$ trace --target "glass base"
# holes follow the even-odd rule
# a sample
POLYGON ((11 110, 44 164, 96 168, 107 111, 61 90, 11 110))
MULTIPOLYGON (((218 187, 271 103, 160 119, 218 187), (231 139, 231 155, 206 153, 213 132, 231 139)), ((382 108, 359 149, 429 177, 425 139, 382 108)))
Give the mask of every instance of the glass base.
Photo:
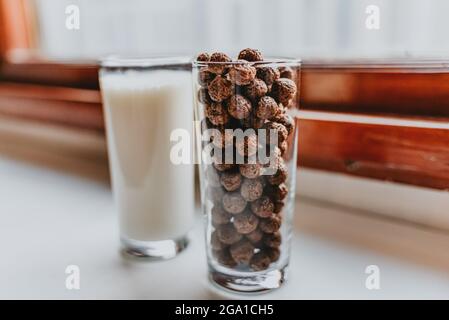
POLYGON ((151 260, 164 260, 173 258, 185 249, 188 245, 189 241, 187 236, 185 236, 180 238, 172 240, 150 241, 141 241, 124 238, 121 238, 122 252, 133 257, 151 260))
POLYGON ((287 280, 288 267, 286 266, 281 269, 272 270, 264 272, 250 273, 232 272, 224 273, 226 272, 221 272, 211 266, 209 273, 209 279, 211 283, 220 288, 235 293, 246 293, 250 294, 259 293, 265 293, 281 287, 283 283, 287 280))

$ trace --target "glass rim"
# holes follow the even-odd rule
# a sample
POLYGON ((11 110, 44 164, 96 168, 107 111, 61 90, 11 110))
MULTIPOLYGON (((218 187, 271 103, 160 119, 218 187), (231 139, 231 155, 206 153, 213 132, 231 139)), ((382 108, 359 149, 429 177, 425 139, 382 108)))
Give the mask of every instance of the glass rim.
POLYGON ((105 68, 144 68, 164 66, 168 66, 187 65, 191 63, 192 58, 188 56, 165 55, 157 56, 131 56, 113 55, 109 55, 104 57, 99 60, 100 67, 105 68))
POLYGON ((228 62, 218 62, 202 61, 192 60, 193 66, 198 67, 213 65, 219 66, 220 65, 241 65, 245 64, 258 65, 296 65, 301 66, 302 62, 301 58, 285 57, 269 57, 261 61, 256 61, 236 60, 228 62))

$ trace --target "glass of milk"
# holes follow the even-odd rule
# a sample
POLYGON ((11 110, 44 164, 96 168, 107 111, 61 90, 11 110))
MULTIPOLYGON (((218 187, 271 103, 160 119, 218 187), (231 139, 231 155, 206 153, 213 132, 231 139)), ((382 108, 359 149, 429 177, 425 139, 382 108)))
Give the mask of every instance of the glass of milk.
POLYGON ((156 259, 166 259, 174 257, 188 245, 187 234, 193 223, 194 217, 194 168, 190 156, 190 139, 179 141, 180 137, 191 137, 193 124, 191 70, 189 58, 171 58, 127 59, 110 57, 103 60, 99 75, 104 111, 110 168, 115 205, 118 212, 121 242, 125 252, 135 256, 156 259), (184 153, 183 158, 179 159, 179 152, 173 153, 174 144, 184 153))

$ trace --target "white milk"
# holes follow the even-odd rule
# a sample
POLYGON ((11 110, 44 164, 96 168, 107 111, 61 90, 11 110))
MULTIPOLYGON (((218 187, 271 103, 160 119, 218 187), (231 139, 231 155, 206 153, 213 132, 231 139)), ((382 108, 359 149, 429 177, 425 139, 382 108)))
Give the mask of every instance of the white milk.
POLYGON ((170 149, 173 144, 170 140, 172 130, 180 128, 187 129, 192 136, 193 118, 191 77, 189 72, 164 70, 158 71, 127 71, 123 73, 107 73, 100 76, 104 107, 108 140, 108 148, 115 201, 119 212, 121 236, 128 239, 144 241, 153 241, 174 239, 185 235, 193 224, 194 196, 194 166, 185 164, 175 165, 170 160, 170 149))

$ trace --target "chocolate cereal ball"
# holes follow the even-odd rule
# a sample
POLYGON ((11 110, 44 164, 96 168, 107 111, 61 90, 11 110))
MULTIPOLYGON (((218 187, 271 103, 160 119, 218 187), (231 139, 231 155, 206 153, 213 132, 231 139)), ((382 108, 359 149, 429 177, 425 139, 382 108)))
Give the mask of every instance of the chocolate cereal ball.
POLYGON ((267 86, 271 86, 275 81, 279 79, 280 76, 279 69, 268 66, 261 66, 257 68, 257 77, 265 82, 267 86))
POLYGON ((249 179, 253 179, 259 177, 260 175, 262 166, 258 163, 253 163, 255 164, 241 164, 239 167, 239 168, 241 175, 249 179))
POLYGON ((244 179, 243 183, 242 183, 240 192, 242 196, 245 200, 250 202, 258 199, 262 196, 263 192, 263 185, 261 179, 244 179))
POLYGON ((271 259, 270 258, 264 251, 259 252, 253 256, 250 262, 250 266, 253 270, 257 271, 261 271, 267 269, 271 263, 271 259))
POLYGON ((280 255, 280 251, 279 248, 265 248, 265 251, 266 253, 269 257, 272 263, 273 262, 277 262, 275 261, 279 260, 280 255))
POLYGON ((205 62, 206 62, 210 60, 210 55, 207 53, 202 53, 198 54, 198 55, 196 59, 196 61, 205 62))
POLYGON ((252 108, 251 102, 246 98, 239 94, 238 94, 231 96, 231 97, 227 102, 227 106, 229 114, 236 119, 243 119, 248 118, 251 112, 252 108))
POLYGON ((233 259, 238 263, 248 264, 253 256, 254 254, 254 249, 255 249, 252 243, 246 239, 242 239, 242 240, 232 245, 231 246, 229 251, 233 259))
POLYGON ((255 68, 245 61, 243 60, 237 60, 235 64, 231 67, 228 73, 228 79, 233 83, 240 86, 247 85, 249 84, 255 79, 256 75, 256 68, 255 68))
POLYGON ((208 92, 211 99, 216 102, 221 102, 231 96, 234 90, 234 86, 233 85, 230 81, 223 77, 218 75, 209 83, 208 88, 208 92))
POLYGON ((237 264, 231 255, 228 248, 225 248, 227 249, 217 251, 213 251, 213 254, 216 258, 219 264, 231 268, 233 268, 237 266, 237 264))
POLYGON ((241 234, 248 234, 252 232, 257 228, 259 221, 258 217, 253 214, 249 211, 245 211, 244 213, 239 214, 234 217, 233 223, 236 230, 241 234))
POLYGON ((221 172, 222 172, 233 169, 234 168, 234 164, 218 163, 214 163, 213 165, 215 169, 216 169, 221 172))
POLYGON ((294 77, 294 72, 292 68, 290 67, 280 67, 279 70, 281 79, 282 78, 293 79, 294 77))
POLYGON ((216 75, 210 72, 209 72, 207 68, 201 68, 198 73, 198 83, 203 87, 207 87, 212 80, 214 79, 216 75))
POLYGON ((263 238, 263 241, 266 246, 273 248, 277 248, 280 246, 281 242, 281 236, 280 232, 274 232, 276 233, 269 234, 265 234, 263 238))
POLYGON ((268 149, 265 154, 268 155, 268 162, 264 165, 262 170, 262 174, 268 177, 273 175, 277 172, 280 165, 284 160, 283 160, 281 151, 277 146, 273 147, 274 146, 267 145, 267 149, 268 149))
POLYGON ((247 48, 242 50, 241 50, 238 56, 238 59, 241 59, 252 62, 261 61, 263 60, 263 56, 261 52, 260 51, 256 49, 247 48))
POLYGON ((259 228, 256 228, 255 230, 250 233, 245 235, 246 238, 254 244, 257 244, 261 241, 264 234, 259 228))
POLYGON ((283 141, 279 144, 279 148, 281 152, 281 155, 283 155, 287 152, 288 148, 288 144, 287 141, 283 141))
POLYGON ((227 68, 229 66, 223 62, 231 62, 232 60, 230 57, 225 54, 220 52, 215 52, 217 53, 213 53, 210 57, 209 62, 212 62, 212 64, 209 64, 209 68, 210 72, 221 75, 227 68))
POLYGON ((263 80, 255 78, 251 83, 244 87, 244 92, 246 96, 250 99, 255 100, 258 98, 265 96, 267 94, 268 90, 267 86, 263 80))
POLYGON ((252 114, 250 116, 246 118, 241 120, 244 127, 250 129, 254 129, 257 133, 257 129, 263 128, 265 121, 264 119, 261 119, 252 114))
POLYGON ((271 216, 273 212, 274 208, 274 204, 268 196, 262 196, 262 197, 258 199, 251 203, 250 208, 251 206, 251 211, 256 215, 262 218, 265 218, 271 216))
POLYGON ((280 185, 271 185, 268 187, 267 188, 267 193, 275 200, 284 200, 288 193, 288 189, 285 183, 281 183, 280 185))
POLYGON ((284 78, 280 78, 280 79, 275 80, 272 87, 271 94, 276 100, 284 106, 288 106, 289 103, 291 99, 295 96, 297 88, 295 83, 293 80, 284 78))
POLYGON ((239 172, 225 172, 221 175, 220 180, 220 182, 223 187, 228 191, 233 191, 238 190, 242 182, 242 177, 239 172))
POLYGON ((284 162, 282 162, 284 161, 280 162, 277 172, 273 175, 271 176, 267 176, 267 180, 270 184, 275 185, 280 185, 280 184, 285 182, 287 178, 287 168, 284 162))
POLYGON ((284 202, 280 200, 276 200, 275 202, 274 200, 274 213, 278 214, 281 213, 282 210, 284 206, 284 202))
POLYGON ((213 208, 211 210, 211 215, 212 225, 216 227, 225 224, 230 223, 232 216, 230 213, 226 212, 220 204, 215 204, 213 208))
POLYGON ((261 119, 270 119, 274 117, 279 113, 281 109, 273 98, 268 96, 263 96, 265 97, 260 98, 259 103, 258 101, 256 112, 256 116, 261 119))
POLYGON ((247 203, 245 199, 241 196, 239 192, 234 192, 230 193, 227 193, 223 195, 222 204, 223 204, 223 208, 228 212, 232 214, 238 214, 242 212, 243 212, 246 207, 247 203))
POLYGON ((268 233, 270 234, 275 232, 278 231, 281 225, 281 221, 280 217, 274 214, 269 217, 260 220, 259 227, 264 233, 268 233))
POLYGON ((229 223, 230 224, 221 225, 216 229, 218 238, 221 242, 225 244, 230 245, 239 241, 242 237, 242 235, 238 233, 236 229, 234 228, 233 224, 229 223))
POLYGON ((273 133, 277 134, 278 140, 278 145, 282 142, 286 140, 288 136, 288 132, 284 125, 281 124, 276 122, 270 121, 271 122, 267 122, 264 126, 265 131, 266 130, 267 143, 272 144, 274 143, 270 140, 270 134, 273 133))
POLYGON ((295 125, 295 123, 293 117, 285 113, 280 113, 272 120, 279 123, 281 123, 287 130, 289 135, 293 132, 295 125))
POLYGON ((242 140, 242 138, 237 138, 235 143, 236 151, 242 156, 249 156, 249 157, 253 156, 257 153, 258 147, 258 139, 256 134, 252 133, 253 134, 245 135, 242 140))
POLYGON ((211 136, 213 140, 212 141, 215 146, 219 148, 225 148, 232 147, 233 145, 233 140, 234 138, 232 130, 227 129, 223 130, 217 130, 211 130, 211 136))
POLYGON ((229 116, 226 110, 221 103, 212 103, 205 106, 205 114, 206 116, 213 125, 223 125, 227 123, 229 119, 229 116))

